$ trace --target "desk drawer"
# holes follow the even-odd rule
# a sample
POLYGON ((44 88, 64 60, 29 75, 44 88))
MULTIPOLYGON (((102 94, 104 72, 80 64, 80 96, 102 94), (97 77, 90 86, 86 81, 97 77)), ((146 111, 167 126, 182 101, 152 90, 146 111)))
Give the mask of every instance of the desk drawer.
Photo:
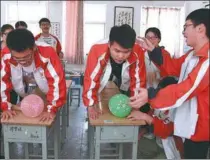
POLYGON ((4 128, 4 134, 6 135, 3 135, 9 139, 13 139, 26 140, 42 140, 42 127, 40 126, 30 126, 14 125, 5 125, 4 128))
POLYGON ((116 140, 123 139, 125 140, 129 139, 133 139, 134 133, 134 126, 103 126, 105 127, 101 127, 101 140, 105 140, 118 139, 116 140))

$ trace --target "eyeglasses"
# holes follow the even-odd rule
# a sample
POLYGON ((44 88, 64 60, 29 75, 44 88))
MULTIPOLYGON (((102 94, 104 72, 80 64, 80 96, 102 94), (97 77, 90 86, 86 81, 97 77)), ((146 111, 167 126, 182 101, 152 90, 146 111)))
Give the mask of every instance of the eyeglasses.
POLYGON ((184 32, 185 31, 187 27, 192 26, 190 25, 195 25, 193 24, 185 24, 183 27, 184 32))
POLYGON ((158 38, 157 36, 154 37, 146 36, 146 39, 150 40, 154 40, 158 38))
POLYGON ((7 36, 9 33, 10 32, 4 32, 3 35, 7 36))
POLYGON ((48 22, 44 23, 42 21, 41 26, 50 26, 50 22, 49 24, 48 22))

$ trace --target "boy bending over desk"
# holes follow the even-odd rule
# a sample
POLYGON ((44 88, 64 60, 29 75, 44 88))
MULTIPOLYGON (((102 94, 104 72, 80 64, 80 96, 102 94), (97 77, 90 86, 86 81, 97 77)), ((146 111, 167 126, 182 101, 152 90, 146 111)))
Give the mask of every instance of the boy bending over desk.
POLYGON ((45 121, 53 118, 59 107, 60 107, 65 103, 66 99, 66 89, 65 76, 62 65, 59 58, 55 52, 53 48, 45 43, 40 42, 36 42, 32 33, 26 29, 19 29, 17 30, 11 31, 8 35, 6 42, 8 48, 4 49, 3 53, 1 55, 1 102, 2 118, 5 119, 11 118, 16 115, 15 111, 12 109, 12 105, 10 99, 10 93, 13 88, 19 96, 24 97, 29 94, 33 92, 34 89, 38 88, 46 95, 47 107, 47 112, 43 113, 40 120, 45 121))
POLYGON ((90 118, 96 119, 101 113, 99 109, 96 106, 98 102, 98 95, 104 88, 109 81, 114 81, 121 91, 127 93, 131 96, 137 95, 140 87, 146 87, 146 75, 144 59, 144 52, 142 48, 137 44, 135 44, 136 38, 136 34, 134 30, 128 25, 124 25, 120 26, 113 26, 110 32, 109 40, 104 41, 97 44, 93 45, 88 55, 85 73, 84 78, 83 99, 84 105, 88 107, 88 113, 90 118))

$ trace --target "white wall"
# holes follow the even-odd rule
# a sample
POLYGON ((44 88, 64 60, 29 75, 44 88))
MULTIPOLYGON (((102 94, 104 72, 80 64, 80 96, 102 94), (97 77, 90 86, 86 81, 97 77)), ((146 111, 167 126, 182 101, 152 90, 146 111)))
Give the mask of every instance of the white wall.
MULTIPOLYGON (((107 19, 106 28, 106 36, 108 37, 111 28, 114 24, 114 7, 117 6, 127 6, 134 7, 134 28, 138 36, 140 33, 140 28, 141 6, 145 5, 154 6, 161 6, 180 7, 184 7, 185 9, 185 16, 195 9, 201 8, 204 6, 203 5, 202 1, 85 1, 85 3, 99 3, 106 4, 107 6, 106 21, 107 19)), ((48 1, 49 4, 48 9, 48 18, 53 22, 60 22, 61 24, 61 39, 60 37, 61 42, 65 40, 63 38, 65 33, 63 29, 65 29, 64 22, 63 8, 66 7, 62 4, 65 2, 61 1, 48 1)), ((5 4, 10 3, 16 3, 13 1, 14 2, 5 1, 1 1, 1 25, 6 23, 6 11, 5 4)))
POLYGON ((185 6, 185 14, 186 16, 191 12, 197 9, 202 8, 206 5, 203 3, 205 1, 186 1, 185 6))
POLYGON ((152 6, 156 6, 175 7, 183 7, 185 13, 185 17, 191 12, 199 8, 203 8, 203 1, 154 1, 150 0, 152 1, 85 1, 85 3, 89 3, 106 4, 107 6, 107 13, 106 17, 107 21, 106 26, 106 36, 108 37, 111 28, 114 24, 114 7, 117 6, 123 6, 134 7, 134 28, 138 36, 140 33, 140 28, 141 12, 141 8, 143 5, 152 6))
MULTIPOLYGON (((49 1, 48 8, 48 18, 49 18, 51 22, 59 22, 60 24, 60 37, 59 41, 60 40, 62 44, 63 40, 64 34, 62 33, 63 29, 62 31, 63 25, 63 18, 62 20, 63 14, 63 1, 49 1)), ((63 45, 62 45, 62 48, 64 48, 63 45)))
POLYGON ((184 7, 184 1, 85 1, 85 3, 92 3, 107 4, 107 12, 106 16, 107 21, 106 26, 106 38, 107 36, 108 38, 111 27, 114 25, 114 10, 115 6, 123 6, 134 7, 134 28, 136 32, 137 35, 141 34, 140 33, 140 28, 141 12, 141 8, 143 5, 156 6, 163 6, 180 7, 184 7))
MULTIPOLYGON (((60 25, 61 29, 61 33, 60 31, 61 35, 60 40, 61 42, 63 37, 62 31, 63 23, 62 24, 63 20, 62 18, 63 16, 63 1, 48 1, 47 14, 47 18, 51 19, 50 20, 50 21, 55 22, 60 22, 61 26, 60 25)), ((1 26, 6 23, 7 23, 6 16, 6 7, 8 3, 17 3, 14 1, 1 1, 1 26)), ((34 1, 34 2, 30 2, 30 3, 32 5, 38 1, 34 1)), ((28 2, 29 4, 29 2, 25 1, 27 4, 28 2)))
POLYGON ((6 11, 6 6, 5 8, 6 4, 5 6, 6 1, 1 1, 0 4, 1 2, 0 6, 1 4, 1 23, 0 23, 2 27, 2 24, 5 24, 6 20, 6 15, 5 17, 6 11))

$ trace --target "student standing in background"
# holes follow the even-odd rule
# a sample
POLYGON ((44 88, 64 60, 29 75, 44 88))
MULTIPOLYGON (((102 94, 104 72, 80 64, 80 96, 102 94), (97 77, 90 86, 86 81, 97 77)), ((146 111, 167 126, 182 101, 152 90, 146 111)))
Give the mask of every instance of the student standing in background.
POLYGON ((6 40, 7 36, 9 33, 10 32, 15 29, 14 28, 12 25, 8 24, 4 24, 1 28, 1 37, 2 41, 1 39, 1 44, 0 48, 1 50, 5 48, 6 46, 6 40))
POLYGON ((15 28, 16 29, 27 29, 28 28, 28 24, 27 26, 26 22, 22 21, 18 21, 17 23, 16 21, 15 28))
POLYGON ((35 40, 38 41, 44 42, 48 44, 53 47, 58 55, 62 60, 63 56, 62 49, 60 42, 57 37, 53 36, 55 35, 50 34, 50 30, 51 24, 50 20, 47 18, 42 18, 41 20, 40 18, 39 25, 42 31, 43 32, 35 36, 35 40))

